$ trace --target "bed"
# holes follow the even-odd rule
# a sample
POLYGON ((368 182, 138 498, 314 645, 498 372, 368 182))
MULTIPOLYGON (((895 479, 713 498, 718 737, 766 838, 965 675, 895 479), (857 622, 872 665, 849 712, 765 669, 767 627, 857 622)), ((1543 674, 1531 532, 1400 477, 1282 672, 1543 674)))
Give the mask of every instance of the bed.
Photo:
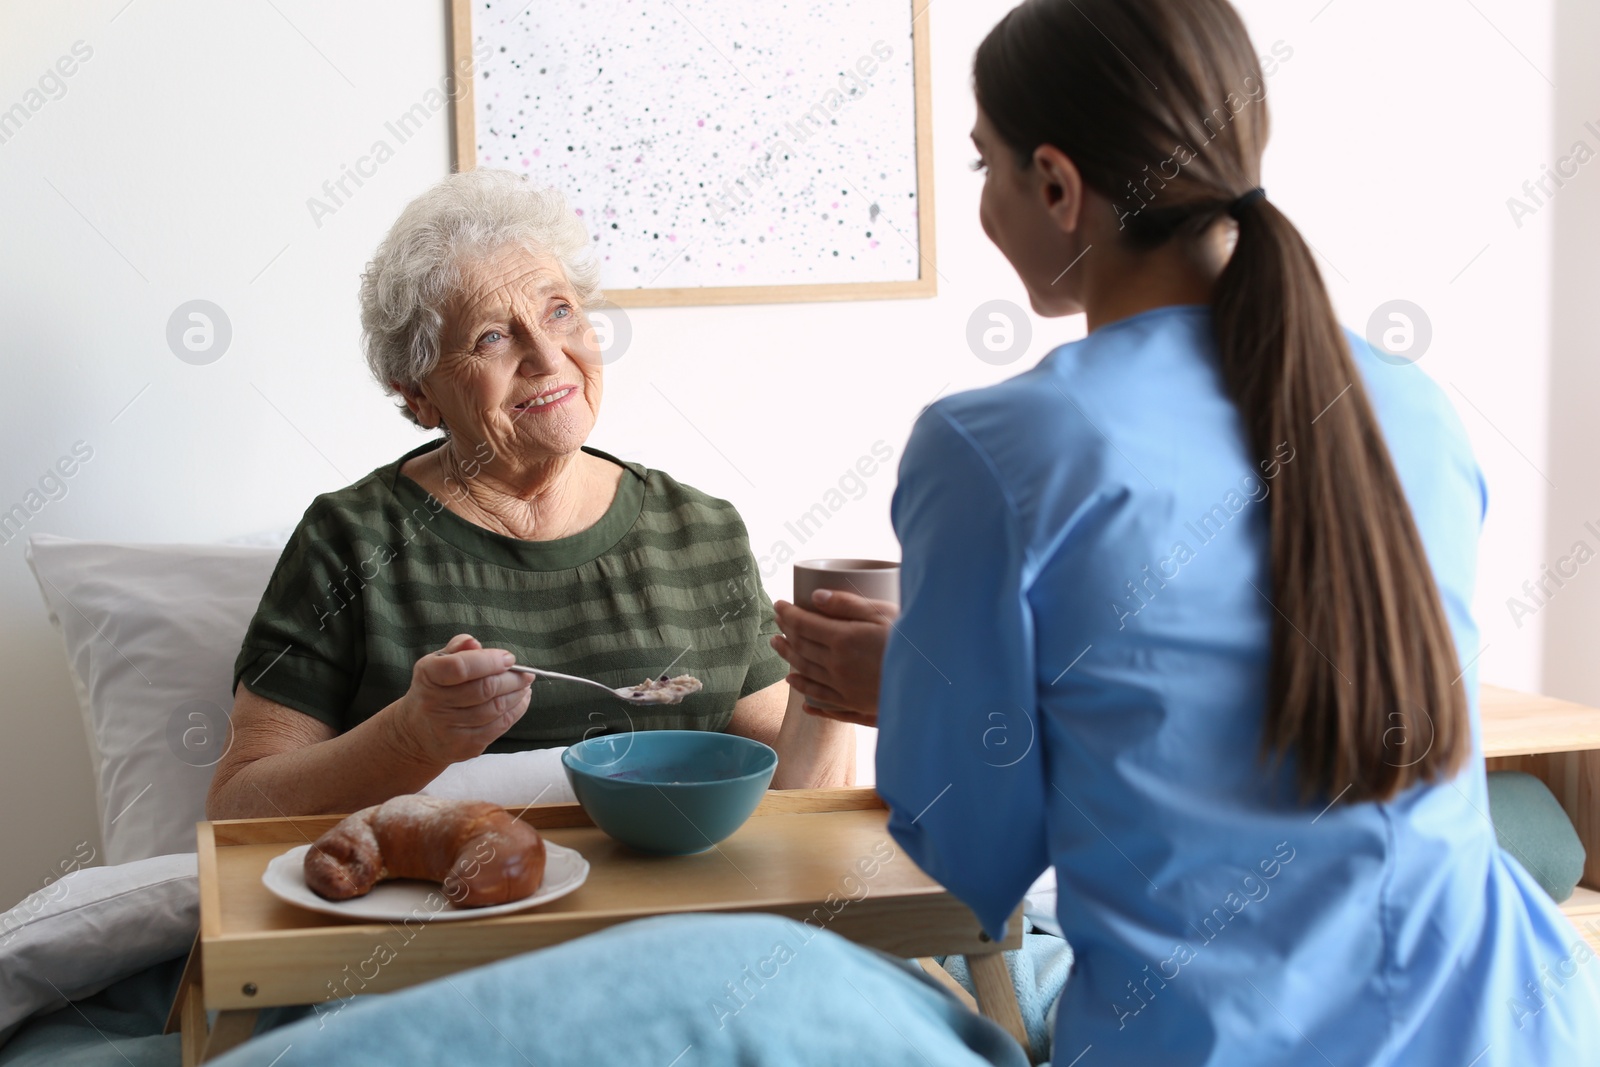
MULTIPOLYGON (((198 924, 194 824, 204 818, 204 798, 213 768, 225 751, 233 657, 278 556, 278 542, 210 546, 90 543, 40 534, 29 541, 28 559, 68 654, 94 767, 102 841, 100 851, 0 916, 0 1067, 180 1064, 179 1035, 163 1031, 198 924)), ((487 755, 453 766, 422 791, 438 796, 483 799, 507 806, 573 801, 556 750, 487 755)), ((1030 931, 1023 951, 1008 959, 1037 1061, 1045 1055, 1051 1008, 1071 965, 1071 952, 1053 930, 1053 884, 1045 880, 1029 898, 1030 931)), ((256 1038, 225 1057, 228 1062, 253 1063, 277 1037, 317 1023, 312 1007, 264 1010, 255 1025, 256 1038)), ((906 1027, 934 1021, 928 1042, 965 1032, 964 1006, 937 989, 937 1000, 906 1005, 906 1027)), ((446 997, 423 1011, 420 1035, 448 1031, 469 1008, 446 997)), ((483 982, 485 999, 504 976, 478 975, 480 968, 455 976, 464 988, 483 982)), ((503 963, 531 975, 552 964, 539 959, 561 947, 503 963)), ((374 1005, 372 1026, 377 1034, 398 1026, 388 1005, 374 1005)), ((773 1049, 782 1049, 783 1014, 769 1020, 773 1049)), ((645 1018, 639 1032, 665 1032, 645 1018)), ((706 951, 736 952, 735 945, 711 945, 706 951)), ((568 953, 566 966, 581 970, 582 961, 568 953)), ((595 976, 599 988, 615 977, 595 976)), ((569 1019, 582 1005, 562 1009, 569 1019)))

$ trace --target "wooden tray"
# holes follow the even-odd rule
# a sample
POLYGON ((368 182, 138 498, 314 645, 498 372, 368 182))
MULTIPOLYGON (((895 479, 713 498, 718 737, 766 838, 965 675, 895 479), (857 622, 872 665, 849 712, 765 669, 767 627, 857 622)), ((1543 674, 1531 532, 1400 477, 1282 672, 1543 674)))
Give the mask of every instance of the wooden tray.
MULTIPOLYGON (((531 806, 519 815, 554 842, 576 849, 592 866, 586 883, 571 894, 523 913, 447 922, 355 922, 294 907, 273 896, 260 881, 268 861, 290 848, 313 841, 341 819, 341 815, 204 822, 197 825, 201 926, 190 1016, 202 1007, 223 1010, 219 1021, 247 1037, 246 1017, 267 1006, 312 1004, 395 990, 644 917, 689 912, 761 912, 787 916, 902 957, 968 954, 985 979, 980 1006, 1016 1036, 1022 1021, 999 952, 1021 945, 1020 911, 1004 943, 989 940, 968 908, 924 874, 887 834, 884 804, 872 789, 770 791, 750 820, 727 840, 704 854, 681 857, 646 857, 610 839, 574 804, 531 806)), ((220 1050, 215 1030, 205 1058, 220 1050)))

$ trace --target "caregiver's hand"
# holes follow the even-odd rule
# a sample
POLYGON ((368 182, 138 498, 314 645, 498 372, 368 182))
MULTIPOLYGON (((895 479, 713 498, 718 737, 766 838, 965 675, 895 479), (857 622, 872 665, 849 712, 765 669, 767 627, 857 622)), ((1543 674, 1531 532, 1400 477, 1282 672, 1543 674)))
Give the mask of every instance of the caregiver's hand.
POLYGON ((532 676, 507 670, 516 660, 509 651, 485 648, 472 636, 463 634, 453 637, 441 651, 422 656, 414 665, 411 686, 397 704, 396 727, 401 731, 400 743, 410 750, 455 762, 476 757, 523 716, 529 704, 532 676))
POLYGON ((890 602, 869 599, 850 592, 820 590, 815 594, 811 611, 782 600, 774 605, 782 634, 771 639, 771 645, 790 664, 792 673, 786 678, 791 687, 805 696, 850 709, 845 713, 804 705, 813 714, 868 726, 876 726, 882 661, 892 623, 898 616, 898 607, 890 602))

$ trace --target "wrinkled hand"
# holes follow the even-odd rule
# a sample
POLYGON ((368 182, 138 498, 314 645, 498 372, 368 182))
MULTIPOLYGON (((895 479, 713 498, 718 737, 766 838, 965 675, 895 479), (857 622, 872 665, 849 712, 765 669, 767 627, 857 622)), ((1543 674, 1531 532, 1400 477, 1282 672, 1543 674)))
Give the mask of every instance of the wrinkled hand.
POLYGON ((414 665, 411 686, 397 704, 397 724, 403 746, 426 759, 444 758, 453 762, 476 757, 524 715, 530 703, 532 676, 507 670, 516 660, 508 650, 486 649, 472 636, 463 634, 453 637, 442 650, 421 657, 414 665))
POLYGON ((782 634, 771 639, 771 646, 790 664, 791 672, 786 679, 792 688, 809 698, 803 707, 810 713, 860 725, 876 726, 883 655, 893 622, 898 616, 898 607, 892 602, 869 599, 850 592, 818 590, 810 610, 782 600, 774 605, 782 634), (849 710, 844 712, 815 707, 810 700, 820 700, 849 710))

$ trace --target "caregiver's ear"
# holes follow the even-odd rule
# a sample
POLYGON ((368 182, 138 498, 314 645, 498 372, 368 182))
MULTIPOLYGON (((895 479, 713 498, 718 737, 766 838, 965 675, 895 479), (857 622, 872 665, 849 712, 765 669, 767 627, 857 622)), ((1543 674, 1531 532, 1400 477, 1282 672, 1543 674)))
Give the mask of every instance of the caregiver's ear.
POLYGON ((442 422, 442 416, 437 408, 425 395, 420 386, 391 380, 390 385, 393 390, 400 395, 419 424, 428 429, 437 428, 442 422))
POLYGON ((1082 217, 1084 185, 1079 169, 1064 152, 1052 145, 1044 144, 1036 148, 1032 158, 1035 175, 1034 189, 1041 198, 1041 205, 1064 233, 1076 232, 1082 217))

